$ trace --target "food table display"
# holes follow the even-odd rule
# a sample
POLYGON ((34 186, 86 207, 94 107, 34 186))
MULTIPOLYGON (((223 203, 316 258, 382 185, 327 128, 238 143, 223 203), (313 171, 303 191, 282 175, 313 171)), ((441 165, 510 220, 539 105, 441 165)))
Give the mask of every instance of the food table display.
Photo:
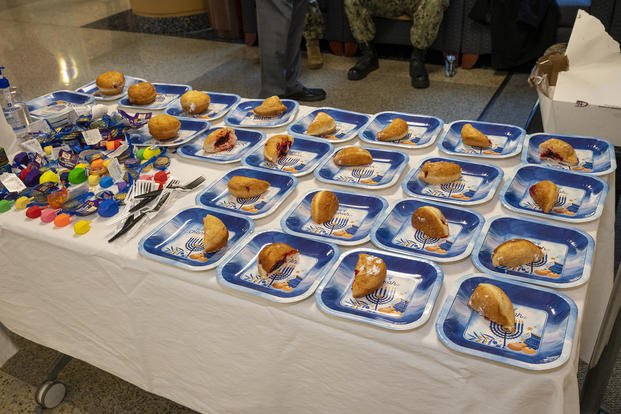
MULTIPOLYGON (((493 405, 509 412, 578 412, 577 360, 581 332, 595 336, 612 281, 613 196, 605 197, 615 164, 604 142, 563 138, 575 144, 581 163, 576 166, 604 174, 575 174, 562 169, 542 167, 536 149, 548 138, 538 134, 525 138, 520 127, 470 122, 492 140, 488 150, 460 143, 464 121, 445 126, 435 117, 390 113, 367 115, 334 108, 315 109, 284 100, 284 114, 273 118, 247 114, 263 102, 213 94, 214 112, 222 112, 205 127, 193 126, 200 118, 180 118, 176 155, 170 155, 169 175, 186 184, 202 174, 208 181, 195 192, 178 192, 174 203, 147 222, 136 237, 107 242, 115 231, 114 218, 93 218, 89 233, 81 234, 27 217, 15 209, 0 215, 2 271, 0 278, 0 321, 17 334, 93 364, 147 390, 203 412, 333 412, 354 409, 358 412, 397 411, 481 411, 493 405), (480 282, 498 285, 514 303, 516 329, 509 331, 481 317, 467 306, 468 299, 480 282), (505 240, 530 238, 543 248, 525 265, 508 272, 495 265, 494 249, 505 240), (351 297, 351 286, 362 253, 382 259, 388 269, 384 282, 361 296, 351 297), (429 238, 409 225, 413 212, 424 205, 439 208, 448 222, 449 237, 429 238), (284 243, 298 250, 293 267, 285 254, 279 271, 266 278, 257 273, 257 257, 269 243, 284 243), (558 183, 565 200, 557 200, 553 213, 541 213, 533 200, 519 198, 532 184, 547 179, 558 183), (428 186, 419 177, 426 174, 425 162, 443 160, 457 164, 462 175, 455 184, 428 186), (309 221, 315 195, 319 189, 332 191, 339 199, 338 215, 322 225, 309 221), (236 130, 237 142, 232 149, 214 154, 202 151, 203 140, 225 123, 236 130), (203 219, 208 213, 227 225, 229 245, 212 253, 205 253, 202 245, 217 243, 217 231, 203 241, 203 219), (252 197, 232 197, 230 183, 235 175, 269 182, 268 190, 252 197), (341 167, 334 163, 333 156, 348 145, 363 146, 369 151, 351 156, 371 157, 370 167, 341 167), (264 159, 264 144, 269 137, 287 132, 294 138, 291 149, 273 163, 264 159), (336 121, 337 129, 325 138, 304 135, 320 111, 336 121), (407 122, 407 134, 394 143, 373 139, 398 116, 407 122), (585 150, 593 154, 585 166, 585 150)), ((154 145, 144 128, 127 134, 135 144, 154 145)), ((174 116, 183 111, 174 97, 163 111, 174 116)), ((118 102, 120 109, 132 109, 125 97, 118 102)), ((186 92, 167 89, 157 94, 186 92)), ((224 133, 219 145, 231 138, 224 133)))

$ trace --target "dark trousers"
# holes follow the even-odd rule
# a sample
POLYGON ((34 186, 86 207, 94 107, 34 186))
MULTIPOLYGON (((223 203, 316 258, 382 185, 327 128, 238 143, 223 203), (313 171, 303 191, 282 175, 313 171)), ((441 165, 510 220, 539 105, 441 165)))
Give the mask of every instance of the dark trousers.
POLYGON ((261 57, 261 86, 260 97, 264 98, 274 95, 286 95, 300 91, 302 86, 298 79, 300 72, 300 48, 308 2, 304 0, 256 0, 257 12, 258 34, 261 57))

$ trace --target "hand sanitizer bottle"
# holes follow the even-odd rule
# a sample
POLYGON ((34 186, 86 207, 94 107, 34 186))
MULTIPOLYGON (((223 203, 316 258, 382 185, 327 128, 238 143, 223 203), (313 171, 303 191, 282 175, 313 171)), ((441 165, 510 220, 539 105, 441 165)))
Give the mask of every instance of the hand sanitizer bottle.
POLYGON ((24 103, 14 101, 9 81, 2 73, 5 68, 0 65, 0 106, 8 123, 19 136, 27 132, 27 127, 29 123, 29 119, 27 111, 25 110, 26 106, 24 103))
POLYGON ((2 71, 6 68, 0 65, 0 107, 5 110, 12 106, 13 103, 10 88, 10 84, 8 79, 4 76, 2 71))

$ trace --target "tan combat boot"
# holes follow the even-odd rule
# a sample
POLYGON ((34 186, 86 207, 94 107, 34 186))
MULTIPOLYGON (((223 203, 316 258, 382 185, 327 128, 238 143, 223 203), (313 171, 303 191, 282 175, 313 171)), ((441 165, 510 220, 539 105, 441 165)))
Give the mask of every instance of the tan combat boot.
POLYGON ((320 69, 323 65, 323 57, 319 45, 319 40, 311 40, 306 42, 307 55, 308 67, 311 69, 320 69))

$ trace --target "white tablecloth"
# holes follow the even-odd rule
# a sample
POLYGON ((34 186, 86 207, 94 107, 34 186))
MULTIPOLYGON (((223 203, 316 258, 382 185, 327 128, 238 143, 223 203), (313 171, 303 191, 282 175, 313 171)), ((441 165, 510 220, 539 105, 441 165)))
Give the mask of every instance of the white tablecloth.
MULTIPOLYGON (((589 356, 612 283, 613 212, 613 187, 602 220, 575 226, 590 233, 598 242, 590 284, 563 291, 576 301, 579 311, 576 339, 569 363, 551 371, 534 372, 490 362, 451 351, 438 341, 434 327, 438 312, 448 295, 456 292, 458 278, 476 271, 469 259, 441 266, 445 273, 444 284, 428 323, 417 329, 400 333, 330 316, 320 311, 312 297, 296 304, 277 304, 223 287, 216 280, 215 271, 191 272, 142 258, 138 253, 137 242, 148 229, 132 241, 105 242, 109 228, 95 218, 92 231, 84 236, 73 236, 73 231, 26 220, 23 211, 0 214, 0 321, 17 334, 88 362, 143 388, 203 412, 258 413, 343 412, 479 412, 500 409, 504 412, 578 412, 578 387, 576 377, 580 329, 585 359, 589 356)), ((171 170, 184 181, 202 173, 211 181, 219 178, 233 166, 203 163, 174 158, 171 170)), ((255 232, 278 227, 282 214, 306 192, 321 186, 311 175, 301 178, 296 190, 276 213, 258 221, 255 232)), ((514 215, 500 205, 497 194, 491 202, 473 208, 488 218, 498 215, 514 215)), ((157 220, 169 220, 177 211, 194 204, 195 193, 183 197, 157 220)), ((392 206, 405 196, 399 184, 375 193, 386 197, 392 206)), ((410 151, 410 168, 417 166, 422 158, 439 153, 433 148, 410 151)), ((511 177, 520 157, 495 162, 505 170, 505 181, 511 177)), ((313 108, 301 107, 301 116, 313 108)))

